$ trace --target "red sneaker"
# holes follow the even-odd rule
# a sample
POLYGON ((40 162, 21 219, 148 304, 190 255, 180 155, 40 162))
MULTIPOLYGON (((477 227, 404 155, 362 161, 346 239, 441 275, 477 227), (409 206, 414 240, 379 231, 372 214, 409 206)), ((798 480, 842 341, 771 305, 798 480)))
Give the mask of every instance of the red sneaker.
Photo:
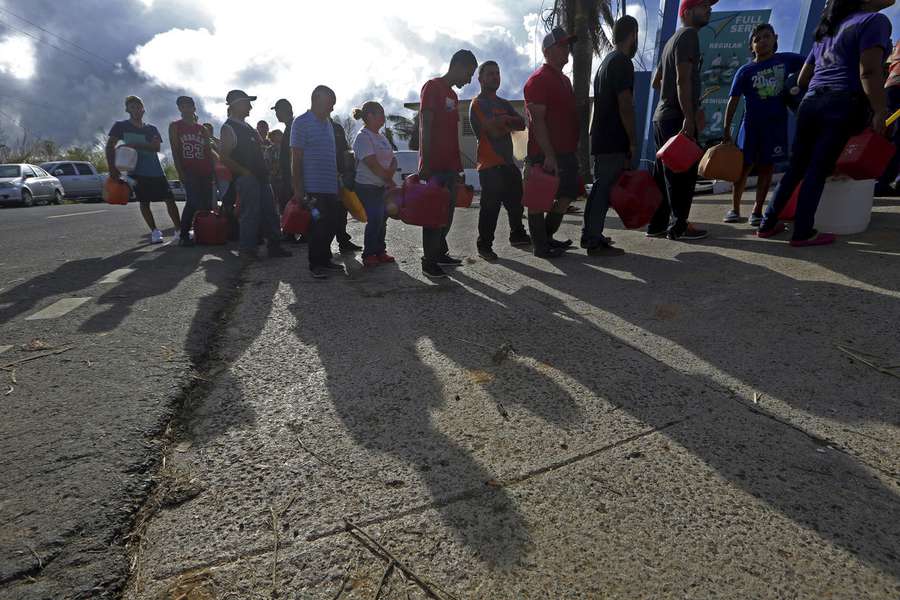
POLYGON ((378 266, 382 262, 379 257, 374 255, 369 255, 371 256, 366 256, 363 260, 364 267, 374 267, 378 266))
POLYGON ((396 262, 395 258, 391 256, 386 253, 382 253, 376 257, 380 263, 392 263, 396 262))
POLYGON ((778 222, 775 226, 768 230, 764 230, 760 229, 756 231, 756 236, 760 238, 770 238, 775 236, 784 231, 785 227, 784 223, 778 222))
POLYGON ((837 236, 831 233, 825 233, 817 232, 812 237, 805 240, 790 240, 790 246, 797 247, 818 246, 831 244, 835 242, 837 238, 837 236))

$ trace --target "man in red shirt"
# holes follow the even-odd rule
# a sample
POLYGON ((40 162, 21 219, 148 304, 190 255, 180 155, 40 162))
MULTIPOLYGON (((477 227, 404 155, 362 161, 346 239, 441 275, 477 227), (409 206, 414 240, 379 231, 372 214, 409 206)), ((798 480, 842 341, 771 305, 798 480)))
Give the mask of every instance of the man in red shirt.
POLYGON ((559 241, 553 239, 553 234, 558 230, 568 206, 578 193, 578 163, 576 153, 579 137, 575 95, 571 82, 562 70, 569 60, 570 46, 577 37, 569 35, 562 28, 556 27, 543 39, 544 64, 530 76, 525 85, 524 94, 529 121, 528 169, 541 168, 560 177, 556 201, 552 211, 546 214, 529 209, 529 224, 535 256, 550 258, 558 257, 572 244, 571 240, 559 241))
POLYGON ((187 96, 179 96, 175 102, 181 114, 181 119, 170 124, 169 129, 169 138, 174 164, 185 191, 186 203, 181 218, 179 246, 193 246, 194 242, 190 239, 189 234, 195 213, 199 210, 211 210, 213 195, 213 175, 214 165, 209 133, 197 121, 195 101, 187 96))
POLYGON ((460 155, 458 124, 459 120, 457 95, 453 90, 454 86, 460 88, 470 83, 478 65, 474 54, 467 50, 459 50, 452 56, 448 72, 443 76, 429 80, 422 88, 420 102, 420 127, 419 178, 425 182, 435 176, 450 191, 450 205, 448 225, 442 228, 423 228, 423 251, 422 266, 424 275, 434 279, 447 277, 441 266, 458 266, 463 262, 450 256, 446 238, 453 220, 456 186, 462 170, 460 155))

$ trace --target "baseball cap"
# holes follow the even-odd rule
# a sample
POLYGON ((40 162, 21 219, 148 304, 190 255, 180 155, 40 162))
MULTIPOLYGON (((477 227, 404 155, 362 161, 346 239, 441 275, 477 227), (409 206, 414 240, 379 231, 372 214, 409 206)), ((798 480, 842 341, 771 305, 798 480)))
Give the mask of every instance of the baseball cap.
POLYGON ((271 108, 271 110, 277 110, 285 106, 289 108, 293 108, 291 104, 287 99, 282 98, 282 99, 277 100, 275 104, 271 108))
MULTIPOLYGON (((701 5, 706 0, 681 0, 679 10, 679 17, 683 18, 685 13, 689 10, 701 5)), ((710 6, 715 5, 719 0, 709 0, 710 6)))
POLYGON ((577 36, 570 35, 561 27, 555 27, 551 32, 547 34, 543 40, 542 48, 545 50, 558 44, 569 43, 573 42, 577 40, 577 36))
POLYGON ((258 98, 255 96, 250 96, 242 90, 232 90, 227 93, 226 99, 226 104, 230 106, 231 105, 241 100, 255 101, 258 98))

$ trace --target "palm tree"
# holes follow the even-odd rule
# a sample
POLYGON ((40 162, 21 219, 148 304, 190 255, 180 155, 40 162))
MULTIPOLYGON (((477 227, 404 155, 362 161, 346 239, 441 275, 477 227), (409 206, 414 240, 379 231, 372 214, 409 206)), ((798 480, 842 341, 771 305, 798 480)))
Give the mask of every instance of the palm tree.
POLYGON ((593 56, 601 54, 611 49, 613 45, 609 34, 615 21, 615 11, 625 15, 625 0, 619 0, 617 4, 618 12, 613 10, 613 0, 554 0, 553 6, 542 16, 548 31, 556 26, 562 26, 568 33, 578 36, 572 50, 573 64, 573 85, 575 93, 580 133, 578 153, 580 172, 585 181, 590 180, 590 142, 589 137, 591 73, 593 56))
POLYGON ((419 115, 417 112, 412 119, 399 115, 388 115, 387 119, 391 124, 390 129, 394 135, 401 140, 408 142, 408 146, 410 150, 418 150, 419 142, 419 115))

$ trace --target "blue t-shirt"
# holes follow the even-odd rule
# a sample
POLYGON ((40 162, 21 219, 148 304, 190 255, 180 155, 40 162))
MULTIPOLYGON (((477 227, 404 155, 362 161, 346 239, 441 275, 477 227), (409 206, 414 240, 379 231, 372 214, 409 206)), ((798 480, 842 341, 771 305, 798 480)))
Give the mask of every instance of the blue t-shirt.
POLYGON ((730 96, 744 96, 746 106, 743 121, 744 127, 778 127, 783 129, 787 123, 787 109, 782 96, 788 75, 800 71, 804 62, 802 55, 791 53, 777 53, 765 61, 748 63, 739 68, 732 83, 730 96))
POLYGON ((844 90, 857 93, 862 91, 859 73, 860 56, 864 51, 876 47, 883 48, 885 58, 891 53, 891 37, 892 27, 889 19, 881 13, 859 12, 849 16, 841 23, 836 34, 815 43, 806 63, 815 65, 815 71, 809 86, 809 91, 824 87, 834 90, 844 90))
MULTIPOLYGON (((161 142, 161 137, 156 127, 145 123, 142 127, 137 127, 129 120, 115 122, 109 133, 109 137, 121 140, 126 144, 149 144, 155 142, 161 142)), ((131 175, 149 177, 165 177, 164 171, 160 163, 158 153, 148 150, 137 150, 138 157, 135 169, 130 172, 131 175)))
POLYGON ((320 120, 310 110, 295 119, 291 128, 290 139, 290 147, 303 150, 303 160, 302 158, 304 186, 307 193, 338 194, 338 179, 335 132, 331 119, 320 120))

